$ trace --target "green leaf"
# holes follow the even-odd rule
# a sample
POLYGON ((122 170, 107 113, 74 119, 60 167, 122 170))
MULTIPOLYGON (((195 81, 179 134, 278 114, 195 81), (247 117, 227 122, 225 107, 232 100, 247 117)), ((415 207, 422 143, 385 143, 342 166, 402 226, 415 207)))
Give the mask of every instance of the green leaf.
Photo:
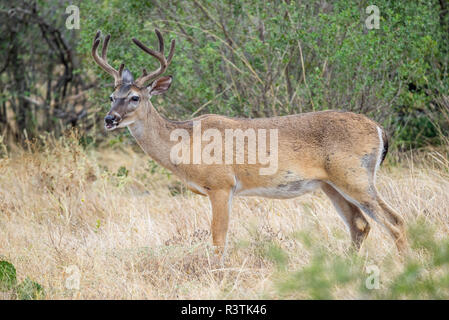
POLYGON ((126 168, 127 167, 122 166, 118 169, 117 176, 120 177, 127 177, 129 172, 126 168))
POLYGON ((17 281, 16 274, 16 270, 14 266, 10 263, 6 261, 0 261, 0 291, 7 291, 11 289, 16 285, 17 281))
POLYGON ((288 262, 288 256, 284 250, 280 247, 274 244, 270 244, 266 251, 266 255, 267 255, 269 259, 275 262, 279 268, 284 268, 288 262))
POLYGON ((16 287, 16 290, 17 298, 21 300, 33 300, 42 298, 44 295, 44 291, 42 286, 38 283, 33 281, 28 278, 26 278, 21 284, 16 287))

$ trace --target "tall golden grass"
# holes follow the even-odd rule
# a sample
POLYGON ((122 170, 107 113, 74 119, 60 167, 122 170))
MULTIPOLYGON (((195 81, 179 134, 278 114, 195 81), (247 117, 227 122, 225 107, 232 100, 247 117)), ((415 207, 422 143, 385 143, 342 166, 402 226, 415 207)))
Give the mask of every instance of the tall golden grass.
MULTIPOLYGON (((227 255, 223 264, 217 263, 212 253, 209 227, 211 216, 208 200, 185 190, 174 177, 152 163, 147 156, 128 147, 83 148, 74 136, 60 139, 43 139, 37 148, 32 145, 11 153, 1 147, 3 156, 0 160, 0 260, 7 260, 15 265, 19 281, 27 277, 41 284, 45 291, 44 299, 256 299, 311 298, 308 292, 281 290, 279 284, 288 280, 289 274, 307 267, 314 255, 314 246, 319 246, 333 256, 347 257, 351 255, 349 234, 330 202, 321 191, 291 200, 273 200, 261 198, 236 198, 232 209, 227 255), (80 289, 69 286, 67 281, 77 273, 73 270, 79 270, 80 289), (301 234, 308 234, 315 240, 307 246, 301 239, 301 234)), ((378 188, 385 199, 403 215, 410 226, 420 220, 434 230, 436 239, 447 240, 449 233, 449 163, 445 149, 389 156, 390 163, 383 166, 378 175, 378 188)), ((380 286, 387 286, 404 269, 404 258, 399 257, 391 238, 373 221, 371 232, 359 255, 362 267, 376 264, 380 270, 380 286)), ((369 276, 364 270, 355 285, 333 287, 333 297, 343 299, 366 298, 356 287, 369 276)), ((410 253, 416 261, 425 262, 426 253, 417 248, 410 253)), ((0 293, 2 299, 15 298, 11 292, 0 293)))

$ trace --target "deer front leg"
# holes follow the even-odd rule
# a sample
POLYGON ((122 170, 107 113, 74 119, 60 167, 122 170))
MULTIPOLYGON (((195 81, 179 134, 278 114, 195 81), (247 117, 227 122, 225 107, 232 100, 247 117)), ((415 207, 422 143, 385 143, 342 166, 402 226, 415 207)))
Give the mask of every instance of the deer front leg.
POLYGON ((215 247, 215 253, 219 255, 224 255, 225 248, 226 244, 226 237, 228 229, 230 210, 231 210, 232 196, 232 190, 218 190, 216 191, 212 191, 209 193, 209 197, 212 209, 212 222, 211 227, 213 240, 213 244, 215 247))

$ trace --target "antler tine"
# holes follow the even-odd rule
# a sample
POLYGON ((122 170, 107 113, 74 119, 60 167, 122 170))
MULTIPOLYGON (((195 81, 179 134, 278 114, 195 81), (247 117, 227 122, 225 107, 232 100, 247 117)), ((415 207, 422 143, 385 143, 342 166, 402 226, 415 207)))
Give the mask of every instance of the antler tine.
POLYGON ((143 86, 145 82, 151 79, 161 75, 165 72, 172 59, 174 54, 175 44, 175 40, 172 40, 168 58, 165 57, 164 52, 164 41, 162 36, 158 29, 155 29, 155 32, 158 38, 159 42, 159 51, 154 51, 156 50, 151 49, 146 46, 136 38, 132 38, 132 41, 141 49, 147 53, 154 57, 159 61, 160 65, 158 69, 148 74, 145 68, 141 77, 139 77, 136 81, 137 86, 143 86))
POLYGON ((161 53, 145 46, 144 44, 137 39, 136 38, 132 38, 132 41, 140 48, 147 53, 153 56, 159 60, 165 59, 164 58, 162 54, 161 56, 161 53))
POLYGON ((167 65, 170 64, 174 54, 175 45, 175 41, 174 38, 171 42, 171 44, 169 54, 167 60, 167 65))
POLYGON ((124 64, 122 63, 119 68, 119 73, 118 71, 119 79, 121 79, 124 68, 124 64))
POLYGON ((164 40, 159 30, 157 29, 155 29, 155 32, 158 38, 159 44, 159 51, 163 56, 164 52, 164 40))
POLYGON ((121 83, 121 76, 124 68, 124 64, 120 65, 119 71, 113 68, 107 61, 107 50, 110 38, 110 35, 107 35, 103 43, 101 57, 98 56, 97 50, 100 43, 100 39, 101 31, 97 31, 96 35, 95 35, 93 44, 92 49, 92 55, 95 61, 101 68, 114 77, 115 83, 115 87, 121 83))
POLYGON ((107 52, 109 41, 111 37, 111 35, 109 34, 105 37, 102 48, 102 52, 101 56, 103 60, 107 61, 107 52))

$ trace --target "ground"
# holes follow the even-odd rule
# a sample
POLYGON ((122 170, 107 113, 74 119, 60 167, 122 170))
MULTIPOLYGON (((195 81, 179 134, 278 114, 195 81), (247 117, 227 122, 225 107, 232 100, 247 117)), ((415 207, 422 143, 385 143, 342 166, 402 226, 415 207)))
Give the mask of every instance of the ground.
MULTIPOLYGON (((372 230, 360 253, 355 255, 350 249, 350 238, 345 226, 325 195, 320 191, 291 200, 273 200, 261 198, 235 198, 231 218, 227 255, 223 265, 216 262, 211 247, 210 223, 211 215, 207 198, 189 193, 175 178, 149 160, 147 156, 129 147, 84 148, 71 138, 48 142, 45 146, 10 152, 0 159, 0 260, 7 260, 16 267, 18 282, 28 278, 41 284, 45 293, 39 298, 48 299, 243 299, 325 298, 329 297, 343 299, 376 298, 378 293, 390 294, 392 287, 410 266, 407 261, 412 260, 422 266, 420 276, 435 282, 439 274, 448 281, 447 267, 429 265, 431 255, 424 246, 413 246, 410 257, 400 257, 390 237, 376 224, 371 221, 372 230), (370 275, 368 266, 379 268, 380 290, 360 290, 370 275), (340 281, 337 260, 343 263, 343 270, 354 270, 345 281, 340 281)), ((449 180, 446 159, 435 152, 436 165, 417 165, 411 156, 395 165, 384 165, 378 175, 377 183, 380 193, 405 219, 410 228, 420 223, 433 232, 434 241, 446 241, 449 233, 449 180)), ((436 285, 432 290, 418 294, 416 298, 447 297, 449 291, 436 285)), ((15 298, 12 291, 0 293, 0 298, 15 298)), ((410 292, 404 297, 416 297, 410 292)))

